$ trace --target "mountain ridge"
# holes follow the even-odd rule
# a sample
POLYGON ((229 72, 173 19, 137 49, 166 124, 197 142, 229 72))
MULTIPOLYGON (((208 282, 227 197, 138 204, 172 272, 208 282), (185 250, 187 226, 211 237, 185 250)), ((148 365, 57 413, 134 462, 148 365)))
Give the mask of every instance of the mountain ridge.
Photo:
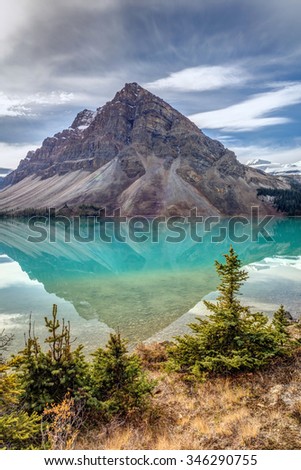
POLYGON ((201 215, 228 215, 249 213, 252 205, 261 206, 263 212, 271 212, 271 207, 258 200, 256 191, 258 187, 287 188, 287 183, 239 163, 234 153, 226 148, 221 143, 206 136, 197 126, 167 103, 135 83, 129 83, 116 93, 115 97, 94 112, 86 109, 78 113, 70 127, 44 140, 42 146, 34 152, 29 152, 16 169, 4 179, 4 188, 0 193, 0 211, 16 212, 29 208, 55 207, 59 209, 66 206, 76 213, 78 207, 92 205, 97 208, 105 208, 110 213, 119 208, 122 215, 186 215, 195 207, 201 215))
POLYGON ((287 177, 301 177, 301 160, 295 162, 287 163, 283 163, 273 162, 266 160, 256 159, 248 162, 247 161, 247 165, 255 169, 264 171, 265 173, 276 176, 287 177))

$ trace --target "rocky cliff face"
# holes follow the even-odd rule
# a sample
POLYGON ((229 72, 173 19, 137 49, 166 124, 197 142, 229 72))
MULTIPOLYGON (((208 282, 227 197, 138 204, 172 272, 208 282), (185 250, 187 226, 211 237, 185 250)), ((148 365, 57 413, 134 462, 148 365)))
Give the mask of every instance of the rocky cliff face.
MULTIPOLYGON (((190 121, 162 100, 136 84, 127 84, 113 99, 95 112, 85 110, 79 113, 69 128, 44 140, 41 148, 28 154, 16 170, 4 179, 5 188, 0 193, 0 210, 18 211, 27 208, 61 207, 67 205, 75 211, 78 206, 91 205, 111 211, 120 208, 123 215, 186 215, 195 206, 201 214, 233 214, 250 213, 250 206, 263 204, 256 198, 256 189, 261 186, 285 188, 285 183, 239 163, 234 154, 220 143, 207 137, 190 121)), ((265 212, 270 210, 263 206, 265 212)))

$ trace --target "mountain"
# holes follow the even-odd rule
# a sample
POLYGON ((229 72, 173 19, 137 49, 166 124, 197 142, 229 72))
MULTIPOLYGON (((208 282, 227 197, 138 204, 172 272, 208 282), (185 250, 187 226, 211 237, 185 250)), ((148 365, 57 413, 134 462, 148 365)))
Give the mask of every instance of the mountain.
POLYGON ((0 188, 1 188, 5 177, 10 173, 13 171, 13 170, 5 168, 0 167, 0 188))
POLYGON ((191 208, 196 207, 202 215, 220 214, 224 215, 249 214, 251 205, 259 205, 264 212, 271 212, 271 208, 257 198, 257 187, 287 188, 286 183, 240 163, 233 152, 225 148, 220 142, 210 139, 189 120, 161 99, 144 89, 136 83, 130 83, 117 93, 113 99, 95 112, 85 110, 79 113, 69 128, 46 139, 38 150, 28 153, 25 159, 21 161, 17 169, 7 176, 4 181, 5 188, 0 192, 0 211, 16 212, 31 208, 38 210, 46 207, 65 208, 75 213, 84 207, 105 208, 109 214, 119 207, 122 215, 188 215, 191 208))
POLYGON ((261 170, 268 174, 278 176, 301 176, 301 160, 294 163, 273 163, 269 161, 259 159, 255 159, 248 162, 246 164, 256 169, 261 170))

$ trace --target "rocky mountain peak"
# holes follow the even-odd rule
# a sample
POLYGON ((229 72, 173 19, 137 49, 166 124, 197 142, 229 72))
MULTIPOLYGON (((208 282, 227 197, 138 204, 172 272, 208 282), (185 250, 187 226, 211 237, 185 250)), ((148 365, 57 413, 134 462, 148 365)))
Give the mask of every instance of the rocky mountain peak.
POLYGON ((263 174, 238 162, 234 153, 224 147, 221 143, 206 136, 197 126, 167 103, 135 83, 128 83, 108 102, 95 112, 85 109, 78 114, 69 128, 45 139, 41 147, 21 161, 18 168, 4 179, 3 183, 7 188, 0 192, 0 210, 18 208, 51 206, 60 208, 66 205, 75 211, 81 206, 105 207, 111 212, 118 208, 126 215, 186 215, 194 206, 203 214, 235 214, 246 213, 250 206, 259 204, 256 191, 258 187, 284 187, 284 183, 272 177, 263 174))
POLYGON ((120 99, 130 99, 135 100, 142 95, 144 95, 147 93, 151 94, 137 83, 135 82, 132 83, 126 83, 124 87, 119 91, 116 94, 113 100, 114 101, 120 99))
POLYGON ((69 128, 82 130, 87 128, 91 123, 95 116, 95 114, 93 111, 86 109, 82 110, 84 111, 79 112, 70 127, 69 128))

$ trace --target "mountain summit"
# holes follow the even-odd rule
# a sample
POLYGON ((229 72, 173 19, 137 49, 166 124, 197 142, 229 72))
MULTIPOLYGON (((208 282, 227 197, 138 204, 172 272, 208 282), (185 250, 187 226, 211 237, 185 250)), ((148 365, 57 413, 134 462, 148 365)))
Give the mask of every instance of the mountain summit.
POLYGON ((4 179, 4 188, 0 193, 0 211, 18 212, 27 208, 40 209, 47 207, 61 208, 66 206, 75 213, 80 206, 105 207, 109 213, 120 207, 121 215, 187 215, 191 208, 197 208, 199 213, 205 215, 218 214, 227 215, 249 213, 251 205, 261 205, 264 212, 269 211, 257 198, 257 188, 262 187, 286 188, 283 182, 238 162, 234 153, 224 147, 221 143, 206 136, 192 122, 161 99, 146 90, 136 83, 130 83, 117 93, 113 99, 95 112, 85 110, 79 113, 69 128, 45 140, 40 148, 33 152, 29 152, 18 168, 4 179))

